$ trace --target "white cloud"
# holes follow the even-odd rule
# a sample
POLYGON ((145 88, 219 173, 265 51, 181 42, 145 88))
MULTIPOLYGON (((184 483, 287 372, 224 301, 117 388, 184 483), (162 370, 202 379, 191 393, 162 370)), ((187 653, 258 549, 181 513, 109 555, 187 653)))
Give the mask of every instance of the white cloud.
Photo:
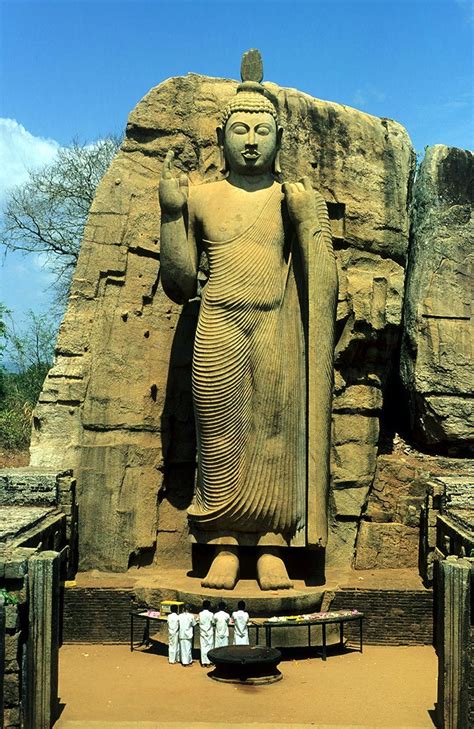
POLYGON ((456 4, 461 10, 467 23, 470 25, 474 25, 474 5, 472 0, 455 0, 456 4))
POLYGON ((0 117, 0 205, 4 201, 6 193, 10 187, 24 183, 27 177, 28 170, 39 167, 52 161, 60 146, 55 140, 36 137, 29 132, 16 120, 0 117))
POLYGON ((473 94, 472 90, 465 91, 455 98, 445 99, 441 97, 436 105, 441 111, 453 111, 455 112, 466 109, 471 109, 473 101, 473 94))
POLYGON ((0 256, 0 301, 11 311, 15 321, 19 320, 26 315, 29 309, 39 312, 50 310, 53 302, 53 293, 50 288, 54 280, 53 274, 45 268, 41 268, 36 256, 32 255, 24 255, 16 251, 11 251, 4 257, 0 256))
POLYGON ((353 99, 353 104, 364 106, 373 103, 378 103, 382 102, 386 100, 386 94, 375 87, 369 84, 365 84, 363 87, 356 89, 353 99))
MULTIPOLYGON (((37 311, 50 309, 52 295, 50 287, 56 277, 49 271, 44 255, 23 255, 19 252, 11 251, 6 256, 0 255, 0 299, 13 313, 15 320, 26 315, 28 308, 37 311)), ((40 167, 52 161, 60 146, 55 140, 36 137, 29 132, 16 120, 0 117, 0 208, 4 202, 9 189, 26 181, 29 170, 40 167)))

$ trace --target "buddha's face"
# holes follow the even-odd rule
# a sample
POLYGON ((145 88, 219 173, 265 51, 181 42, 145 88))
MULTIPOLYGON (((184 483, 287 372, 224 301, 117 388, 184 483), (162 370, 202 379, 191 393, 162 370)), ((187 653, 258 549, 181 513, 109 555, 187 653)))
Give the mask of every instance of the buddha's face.
POLYGON ((228 164, 231 170, 246 175, 260 175, 272 171, 275 157, 278 147, 278 133, 275 120, 272 115, 266 112, 242 112, 232 113, 225 126, 224 135, 224 153, 228 164))

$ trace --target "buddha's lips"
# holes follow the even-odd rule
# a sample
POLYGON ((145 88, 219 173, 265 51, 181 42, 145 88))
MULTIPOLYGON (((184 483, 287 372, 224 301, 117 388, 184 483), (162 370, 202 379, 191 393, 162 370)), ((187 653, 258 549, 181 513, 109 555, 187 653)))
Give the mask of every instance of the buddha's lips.
POLYGON ((253 159, 258 159, 261 155, 256 150, 255 152, 246 150, 248 151, 246 151, 242 152, 242 156, 246 159, 255 160, 253 159))

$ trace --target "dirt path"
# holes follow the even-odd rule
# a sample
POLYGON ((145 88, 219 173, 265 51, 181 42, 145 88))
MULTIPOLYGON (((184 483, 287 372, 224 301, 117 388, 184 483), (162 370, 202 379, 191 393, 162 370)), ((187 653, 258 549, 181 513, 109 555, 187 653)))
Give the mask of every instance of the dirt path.
POLYGON ((283 680, 276 684, 260 687, 243 687, 214 682, 196 661, 190 668, 168 664, 166 657, 151 649, 131 652, 126 645, 69 644, 62 647, 60 655, 60 699, 64 707, 55 729, 139 726, 138 722, 152 722, 148 727, 192 727, 194 722, 201 722, 213 729, 249 724, 254 727, 273 725, 280 727, 302 725, 317 727, 434 727, 430 716, 436 697, 436 657, 432 647, 392 647, 366 646, 362 655, 356 651, 330 656, 325 663, 318 657, 281 661, 283 680))

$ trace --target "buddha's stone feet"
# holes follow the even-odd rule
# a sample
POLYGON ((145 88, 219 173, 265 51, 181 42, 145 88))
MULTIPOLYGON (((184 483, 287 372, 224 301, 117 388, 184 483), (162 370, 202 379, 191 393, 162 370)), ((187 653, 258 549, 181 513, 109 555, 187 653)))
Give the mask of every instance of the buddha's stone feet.
POLYGON ((206 577, 201 581, 201 585, 208 588, 232 590, 234 588, 239 576, 239 561, 237 549, 229 547, 219 548, 206 577))
POLYGON ((289 577, 284 563, 281 557, 277 554, 276 550, 268 549, 261 552, 257 561, 257 576, 259 584, 262 590, 290 589, 294 586, 289 577))

